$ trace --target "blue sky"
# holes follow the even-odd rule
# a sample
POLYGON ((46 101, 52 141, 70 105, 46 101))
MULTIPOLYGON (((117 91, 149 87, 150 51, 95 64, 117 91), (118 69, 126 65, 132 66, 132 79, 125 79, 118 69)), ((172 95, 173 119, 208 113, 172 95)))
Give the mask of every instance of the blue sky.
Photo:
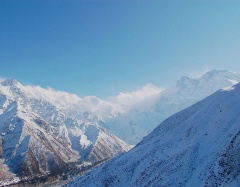
POLYGON ((190 1, 140 0, 98 0, 82 1, 72 0, 28 1, 0 0, 0 76, 8 78, 12 77, 25 84, 39 85, 43 87, 51 86, 55 89, 66 91, 80 95, 95 95, 102 98, 117 94, 121 91, 131 91, 139 88, 149 83, 159 86, 166 86, 173 85, 178 78, 183 75, 193 75, 208 69, 223 69, 240 72, 240 1, 218 1, 212 0, 206 1, 194 0, 190 1))

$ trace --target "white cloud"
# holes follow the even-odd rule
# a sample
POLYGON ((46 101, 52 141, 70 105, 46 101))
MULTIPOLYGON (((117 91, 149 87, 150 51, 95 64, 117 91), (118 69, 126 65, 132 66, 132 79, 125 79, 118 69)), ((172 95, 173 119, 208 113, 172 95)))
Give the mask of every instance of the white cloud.
POLYGON ((111 97, 109 100, 102 100, 94 96, 90 96, 80 97, 75 94, 68 93, 63 91, 57 91, 50 87, 46 89, 39 86, 31 86, 29 85, 24 87, 29 96, 39 99, 42 99, 54 104, 56 106, 63 109, 69 109, 72 107, 79 112, 90 111, 97 114, 105 114, 103 113, 109 114, 113 111, 117 111, 122 112, 128 111, 129 109, 136 108, 140 110, 152 105, 155 100, 164 89, 156 86, 152 84, 147 84, 138 90, 130 92, 120 92, 119 95, 111 97))
POLYGON ((25 86, 26 91, 32 96, 36 98, 46 100, 53 103, 57 106, 59 106, 63 107, 69 105, 75 104, 81 100, 81 98, 76 95, 61 91, 57 91, 50 87, 49 87, 46 89, 43 88, 39 86, 31 86, 27 85, 29 86, 25 86))
POLYGON ((152 84, 147 84, 138 90, 131 92, 120 92, 118 96, 113 97, 110 99, 112 103, 116 104, 118 107, 119 105, 122 110, 128 110, 135 107, 147 107, 147 105, 149 105, 158 97, 160 93, 164 91, 164 88, 161 88, 156 86, 152 84))
MULTIPOLYGON (((39 99, 50 102, 59 108, 69 110, 76 110, 79 112, 90 111, 97 114, 109 114, 116 111, 121 112, 125 112, 131 109, 137 108, 135 109, 143 110, 152 105, 157 98, 159 97, 160 93, 164 91, 164 88, 158 87, 152 84, 148 84, 137 90, 130 92, 121 92, 116 96, 111 97, 107 100, 102 100, 94 96, 88 96, 80 97, 77 95, 62 91, 58 91, 50 87, 46 88, 46 89, 39 86, 35 86, 31 85, 23 86, 21 87, 26 91, 24 92, 30 96, 28 97, 39 99)), ((0 77, 0 82, 6 79, 0 77)))
POLYGON ((54 90, 53 88, 49 87, 45 89, 39 86, 31 86, 29 85, 24 87, 25 90, 28 94, 31 97, 44 100, 49 102, 53 104, 59 108, 69 110, 73 110, 77 112, 82 112, 89 111, 95 113, 100 114, 111 111, 113 108, 112 104, 106 101, 104 101, 94 96, 90 96, 80 97, 78 95, 69 93, 67 92, 54 90))

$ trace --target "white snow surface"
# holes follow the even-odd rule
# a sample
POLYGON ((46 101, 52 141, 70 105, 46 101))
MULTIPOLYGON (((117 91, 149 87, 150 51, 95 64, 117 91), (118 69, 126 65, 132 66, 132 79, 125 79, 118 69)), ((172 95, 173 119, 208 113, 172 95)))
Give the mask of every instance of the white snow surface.
POLYGON ((116 157, 104 164, 71 182, 66 186, 71 187, 77 186, 90 187, 101 187, 105 186, 114 187, 147 187, 164 186, 183 187, 204 186, 208 187, 219 186, 225 187, 226 186, 236 187, 240 186, 240 154, 239 156, 240 145, 240 84, 236 84, 232 89, 224 90, 220 90, 208 97, 184 110, 168 118, 155 129, 130 151, 126 153, 116 157))

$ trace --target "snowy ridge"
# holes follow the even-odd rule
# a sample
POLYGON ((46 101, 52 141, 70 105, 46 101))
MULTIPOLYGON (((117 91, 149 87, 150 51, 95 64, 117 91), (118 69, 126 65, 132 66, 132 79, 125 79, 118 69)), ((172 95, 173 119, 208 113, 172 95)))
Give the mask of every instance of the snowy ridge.
POLYGON ((116 187, 129 186, 135 187, 148 186, 169 186, 180 187, 184 186, 188 187, 197 186, 227 186, 236 187, 240 185, 240 157, 239 153, 240 145, 240 84, 238 84, 227 90, 221 90, 188 108, 170 117, 162 123, 150 134, 143 139, 140 143, 127 153, 114 158, 106 163, 68 184, 69 187, 78 186, 90 187, 112 186, 116 187))
POLYGON ((21 92, 25 94, 25 98, 31 98, 31 100, 36 102, 31 109, 36 110, 41 110, 41 113, 35 112, 45 119, 51 122, 51 118, 59 119, 57 118, 58 112, 63 113, 69 118, 75 119, 79 121, 90 121, 93 119, 87 119, 86 114, 94 119, 94 123, 97 124, 128 143, 135 146, 142 138, 148 134, 161 122, 171 115, 184 109, 220 89, 232 86, 240 81, 240 77, 238 74, 222 70, 212 70, 197 78, 190 78, 185 76, 178 80, 175 86, 165 89, 149 84, 137 91, 131 93, 127 92, 122 92, 117 96, 109 98, 109 100, 102 100, 94 96, 79 97, 77 95, 55 90, 51 88, 45 89, 38 86, 23 86, 14 79, 10 79, 6 82, 1 84, 12 85, 17 85, 18 90, 5 86, 1 87, 0 92, 11 97, 13 101, 19 98, 19 95, 15 93, 21 92), (45 108, 36 108, 39 104, 45 108), (50 111, 54 110, 53 109, 58 111, 54 113, 50 111), (53 113, 50 117, 49 113, 53 113))

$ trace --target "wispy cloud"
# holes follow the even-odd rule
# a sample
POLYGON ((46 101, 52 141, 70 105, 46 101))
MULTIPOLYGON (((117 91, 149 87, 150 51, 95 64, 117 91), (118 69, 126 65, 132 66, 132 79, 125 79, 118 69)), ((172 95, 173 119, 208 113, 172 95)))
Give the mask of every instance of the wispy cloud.
POLYGON ((97 112, 97 114, 101 114, 105 112, 111 111, 113 108, 112 104, 106 101, 100 99, 95 96, 91 96, 79 97, 78 95, 62 91, 58 91, 50 87, 46 89, 39 86, 33 86, 29 85, 24 88, 31 98, 32 97, 39 99, 45 100, 49 102, 62 109, 73 110, 80 112, 90 111, 91 112, 97 112))
POLYGON ((100 113, 110 112, 113 110, 124 112, 130 110, 128 109, 137 108, 140 110, 149 106, 150 106, 164 89, 156 86, 152 84, 148 84, 137 90, 130 92, 121 92, 116 96, 111 97, 106 100, 102 100, 94 96, 90 96, 80 97, 74 94, 68 93, 67 92, 54 90, 53 88, 49 87, 46 89, 39 86, 33 86, 31 85, 25 86, 25 89, 30 96, 36 98, 46 100, 51 103, 58 107, 66 109, 73 106, 77 108, 74 109, 82 112, 87 111, 95 112, 100 113))
POLYGON ((82 99, 81 98, 74 94, 72 94, 65 92, 61 91, 57 91, 50 87, 49 87, 46 89, 43 88, 39 86, 31 86, 27 85, 29 86, 25 86, 25 88, 29 94, 30 94, 36 98, 41 99, 43 99, 53 103, 57 105, 64 106, 73 104, 78 102, 82 99))
MULTIPOLYGON (((111 113, 112 111, 125 112, 131 109, 138 108, 136 109, 142 110, 152 105, 154 102, 165 89, 161 87, 158 87, 152 84, 147 84, 139 89, 132 91, 120 92, 118 95, 110 97, 106 100, 99 99, 95 96, 89 96, 79 97, 78 95, 62 91, 58 91, 50 87, 46 88, 43 88, 39 86, 30 85, 22 86, 22 89, 24 89, 26 94, 27 94, 32 98, 41 99, 49 102, 62 109, 70 110, 71 109, 77 110, 80 112, 88 111, 95 112, 98 114, 107 113, 111 113)), ((6 80, 0 76, 0 81, 6 80)))
POLYGON ((164 91, 164 88, 161 88, 156 86, 152 84, 148 84, 135 91, 129 92, 120 92, 119 95, 116 96, 111 98, 111 102, 119 106, 120 106, 121 109, 126 110, 143 104, 143 102, 145 107, 148 104, 146 103, 151 103, 160 93, 164 91))

